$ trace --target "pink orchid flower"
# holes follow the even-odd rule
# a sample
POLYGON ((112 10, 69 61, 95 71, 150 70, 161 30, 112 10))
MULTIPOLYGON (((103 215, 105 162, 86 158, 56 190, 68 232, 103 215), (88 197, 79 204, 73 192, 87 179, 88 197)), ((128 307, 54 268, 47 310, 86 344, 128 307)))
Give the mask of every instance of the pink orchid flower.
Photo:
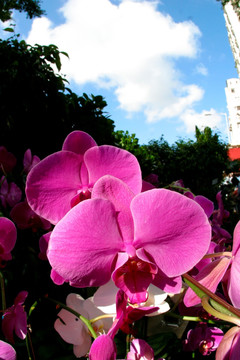
POLYGON ((129 326, 134 322, 140 319, 146 315, 153 312, 157 310, 157 308, 145 307, 137 308, 127 305, 127 300, 126 296, 122 290, 119 290, 117 294, 116 301, 116 308, 117 310, 116 317, 112 325, 107 334, 101 335, 96 339, 94 341, 91 347, 89 355, 89 360, 100 360, 98 359, 107 360, 116 360, 116 346, 113 340, 115 336, 119 329, 128 334, 133 333, 133 329, 129 326))
POLYGON ((42 260, 48 260, 47 257, 47 253, 48 245, 51 233, 51 231, 44 234, 42 235, 39 240, 39 249, 40 251, 38 255, 38 258, 42 260))
POLYGON ((0 268, 4 267, 6 265, 6 261, 8 261, 12 259, 11 251, 12 251, 15 245, 17 237, 17 231, 15 226, 13 222, 7 218, 4 217, 0 217, 0 268))
POLYGON ((21 339, 25 339, 27 332, 27 315, 24 309, 23 304, 25 300, 29 293, 25 291, 21 291, 17 296, 14 301, 14 304, 9 308, 4 311, 2 323, 2 330, 5 337, 7 341, 11 342, 9 343, 14 343, 14 332, 21 339))
MULTIPOLYGON (((85 324, 72 313, 64 309, 62 309, 58 314, 58 318, 55 322, 54 327, 61 337, 68 343, 73 344, 73 351, 76 357, 85 356, 88 352, 90 348, 92 340, 91 341, 91 336, 85 324)), ((92 301, 92 297, 85 300, 78 294, 71 293, 67 297, 66 301, 66 305, 88 319, 94 318, 105 314, 95 306, 92 301)), ((112 324, 112 319, 108 318, 104 318, 106 319, 99 320, 94 323, 94 328, 97 333, 101 333, 109 330, 112 324)))
POLYGON ((218 360, 239 360, 240 358, 240 328, 237 326, 233 326, 235 327, 230 328, 225 334, 217 349, 215 359, 218 360))
POLYGON ((49 230, 52 226, 50 222, 36 214, 30 207, 26 199, 25 200, 19 203, 14 206, 10 213, 10 215, 12 219, 19 229, 29 229, 31 228, 34 232, 38 230, 38 229, 49 230))
POLYGON ((5 342, 0 340, 0 359, 3 360, 16 360, 16 352, 13 347, 9 344, 5 342))
POLYGON ((190 191, 187 191, 183 194, 186 196, 191 199, 192 199, 198 203, 204 210, 206 214, 208 217, 209 218, 212 214, 214 210, 214 205, 212 201, 205 197, 201 195, 194 196, 190 191))
POLYGON ((112 278, 118 288, 124 289, 131 303, 140 303, 145 302, 148 296, 147 289, 151 283, 168 293, 180 292, 182 282, 181 275, 190 270, 207 252, 211 237, 211 228, 207 217, 202 208, 194 201, 176 192, 163 189, 154 189, 135 195, 124 182, 111 176, 103 176, 94 186, 92 192, 92 199, 80 203, 70 210, 60 222, 54 228, 50 238, 47 256, 53 269, 74 286, 81 287, 102 286, 112 278))
POLYGON ((114 322, 107 334, 114 338, 119 329, 120 329, 127 334, 134 334, 134 330, 131 325, 136 321, 140 319, 149 314, 156 312, 158 309, 158 307, 154 307, 150 306, 150 307, 143 306, 135 307, 128 304, 127 298, 125 293, 120 289, 117 294, 116 301, 116 316, 114 322))
MULTIPOLYGON (((224 279, 225 283, 227 280, 227 287, 228 295, 232 303, 235 307, 240 308, 240 297, 239 299, 240 287, 239 279, 240 273, 240 220, 236 226, 234 230, 233 239, 233 243, 232 252, 227 255, 224 255, 219 258, 214 260, 203 268, 194 278, 207 288, 214 293, 216 290, 219 283, 224 279)), ((184 297, 184 304, 187 306, 193 306, 199 304, 201 301, 199 297, 189 288, 186 293, 184 297)))
POLYGON ((98 146, 89 134, 80 131, 74 131, 68 135, 63 144, 62 151, 57 152, 47 157, 34 166, 28 175, 26 185, 26 193, 29 204, 36 213, 49 221, 54 225, 74 206, 83 200, 90 198, 94 183, 102 176, 108 174, 115 176, 127 183, 131 190, 135 193, 141 192, 142 183, 140 166, 135 156, 125 150, 112 146, 104 145, 98 146))
POLYGON ((40 162, 40 158, 38 156, 34 155, 32 155, 32 153, 30 149, 27 149, 25 153, 24 152, 23 165, 24 169, 23 169, 25 173, 29 173, 29 172, 36 164, 40 162))
POLYGON ((8 204, 11 208, 12 207, 18 203, 20 202, 22 196, 22 192, 21 190, 14 182, 8 183, 6 178, 7 177, 3 176, 2 177, 0 180, 0 199, 3 207, 6 208, 8 204))
MULTIPOLYGON (((98 337, 93 343, 90 350, 89 356, 89 360, 116 360, 116 346, 112 338, 109 335, 105 334, 98 337)), ((152 349, 144 340, 140 339, 135 339, 131 342, 130 349, 127 355, 127 360, 154 360, 154 353, 152 349)), ((158 360, 164 360, 163 358, 158 360)))
POLYGON ((109 335, 105 334, 103 334, 96 338, 93 343, 90 350, 89 356, 89 360, 116 360, 116 355, 117 351, 116 350, 116 346, 113 340, 109 335))
POLYGON ((12 171, 16 164, 17 160, 15 156, 11 153, 7 151, 7 150, 4 146, 0 146, 0 168, 3 172, 5 175, 5 173, 9 173, 12 171))
POLYGON ((216 327, 208 327, 206 323, 199 323, 194 329, 190 329, 187 334, 187 338, 184 343, 184 351, 194 351, 198 349, 202 355, 210 355, 212 351, 216 351, 223 338, 224 334, 222 330, 216 327))
POLYGON ((130 350, 127 355, 127 360, 154 360, 154 352, 153 350, 147 342, 141 339, 133 339, 130 346, 130 350))

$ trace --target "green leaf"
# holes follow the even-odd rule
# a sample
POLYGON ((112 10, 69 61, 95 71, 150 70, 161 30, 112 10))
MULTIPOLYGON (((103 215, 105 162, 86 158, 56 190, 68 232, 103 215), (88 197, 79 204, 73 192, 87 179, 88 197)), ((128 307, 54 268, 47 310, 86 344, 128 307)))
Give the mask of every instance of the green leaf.
POLYGON ((4 28, 3 30, 9 32, 14 32, 14 29, 10 27, 6 27, 8 28, 4 28))

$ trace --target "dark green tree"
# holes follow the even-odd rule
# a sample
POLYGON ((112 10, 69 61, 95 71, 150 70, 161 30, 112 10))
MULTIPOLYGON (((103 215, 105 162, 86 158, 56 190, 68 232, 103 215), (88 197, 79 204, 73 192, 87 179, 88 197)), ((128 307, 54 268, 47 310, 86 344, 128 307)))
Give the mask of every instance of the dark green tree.
POLYGON ((149 174, 154 173, 159 176, 159 187, 165 187, 177 180, 183 180, 185 187, 189 188, 197 195, 204 195, 214 201, 223 178, 223 172, 230 168, 230 162, 227 154, 228 146, 220 140, 219 135, 214 133, 208 127, 201 131, 196 127, 196 140, 179 140, 170 146, 167 141, 164 140, 163 136, 158 140, 152 140, 146 145, 140 145, 135 135, 131 135, 127 132, 117 132, 116 145, 131 151, 138 159, 142 168, 143 178, 149 174))
POLYGON ((40 0, 1 0, 0 3, 0 20, 4 22, 11 19, 12 17, 12 12, 13 10, 17 10, 21 12, 25 12, 28 18, 32 19, 34 17, 39 17, 45 13, 41 8, 40 4, 40 0))
POLYGON ((79 96, 66 87, 67 83, 65 78, 55 73, 51 65, 55 64, 59 71, 61 67, 60 55, 66 53, 60 52, 55 45, 43 46, 39 45, 31 46, 25 42, 12 38, 4 41, 0 39, 0 56, 1 60, 0 73, 1 80, 0 85, 0 144, 5 146, 8 150, 21 155, 28 147, 38 156, 43 157, 53 152, 61 149, 62 143, 67 134, 76 129, 82 130, 90 133, 99 144, 112 142, 112 135, 114 128, 113 122, 103 111, 106 103, 102 96, 93 96, 89 97, 85 94, 79 96))

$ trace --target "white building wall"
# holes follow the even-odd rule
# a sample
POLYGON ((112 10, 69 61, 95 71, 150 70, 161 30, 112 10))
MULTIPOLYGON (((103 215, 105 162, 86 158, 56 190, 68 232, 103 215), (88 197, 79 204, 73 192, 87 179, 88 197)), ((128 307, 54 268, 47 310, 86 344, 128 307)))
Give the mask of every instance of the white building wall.
POLYGON ((227 106, 229 115, 228 124, 229 143, 231 146, 235 146, 240 145, 240 79, 238 78, 234 78, 232 79, 228 79, 227 82, 227 87, 226 85, 225 91, 227 102, 227 106))
MULTIPOLYGON (((228 112, 229 115, 228 120, 228 137, 230 146, 235 146, 240 145, 240 79, 238 78, 227 79, 227 84, 225 90, 228 112)), ((230 1, 224 6, 224 14, 229 40, 238 74, 240 77, 240 22, 239 18, 230 1)))
POLYGON ((238 75, 240 75, 240 23, 239 18, 233 7, 231 3, 231 1, 229 1, 224 7, 224 16, 228 33, 229 40, 233 55, 238 75))

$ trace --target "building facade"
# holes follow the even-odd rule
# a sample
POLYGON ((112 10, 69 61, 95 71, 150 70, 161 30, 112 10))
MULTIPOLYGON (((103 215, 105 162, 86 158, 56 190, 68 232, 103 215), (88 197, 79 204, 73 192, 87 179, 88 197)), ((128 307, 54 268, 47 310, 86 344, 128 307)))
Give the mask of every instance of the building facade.
POLYGON ((227 85, 225 89, 226 98, 229 117, 228 118, 228 125, 227 123, 228 129, 228 134, 229 144, 232 146, 236 146, 240 145, 240 79, 238 78, 234 78, 232 79, 228 79, 226 82, 227 85))
POLYGON ((228 113, 229 114, 227 123, 227 127, 229 143, 230 147, 240 147, 240 23, 239 14, 236 9, 233 5, 233 0, 230 0, 224 7, 224 16, 228 33, 229 42, 231 47, 237 71, 239 77, 237 78, 228 79, 226 82, 226 86, 225 91, 227 103, 228 113))

